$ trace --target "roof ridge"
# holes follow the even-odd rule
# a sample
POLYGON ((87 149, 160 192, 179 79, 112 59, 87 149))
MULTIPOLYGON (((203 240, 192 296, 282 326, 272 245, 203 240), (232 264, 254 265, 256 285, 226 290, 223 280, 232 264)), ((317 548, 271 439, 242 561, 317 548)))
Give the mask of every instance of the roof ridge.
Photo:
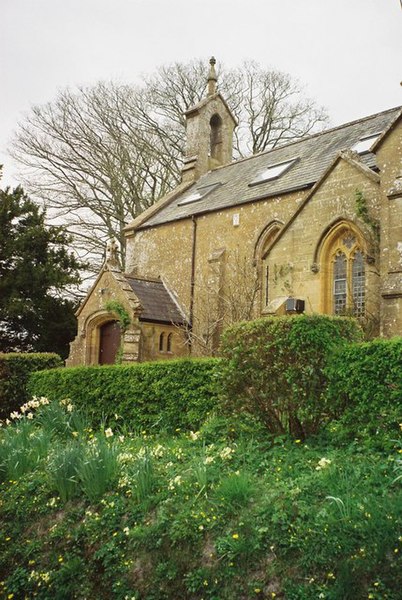
POLYGON ((384 115, 391 112, 398 110, 402 110, 402 106, 401 105, 382 111, 363 117, 338 125, 310 135, 291 142, 288 145, 302 141, 310 138, 317 137, 326 133, 330 133, 340 129, 354 125, 358 123, 364 122, 379 116, 380 115, 384 115))
POLYGON ((238 164, 272 152, 278 150, 303 142, 309 139, 315 138, 359 123, 364 122, 379 116, 398 110, 402 110, 402 106, 395 106, 395 107, 382 111, 341 124, 303 137, 296 140, 292 140, 285 144, 271 148, 249 156, 234 160, 230 163, 220 166, 213 171, 216 171, 233 166, 238 164))
MULTIPOLYGON (((141 227, 146 228, 219 210, 237 207, 242 204, 270 198, 299 190, 305 190, 317 181, 339 151, 354 147, 359 139, 382 131, 389 132, 393 123, 401 123, 402 107, 398 106, 338 125, 260 153, 238 160, 202 175, 198 180, 193 182, 186 193, 191 194, 194 189, 214 190, 208 198, 200 199, 200 202, 177 207, 177 203, 185 197, 177 195, 177 202, 167 202, 160 212, 143 223, 141 227), (273 165, 279 164, 300 156, 300 160, 289 173, 266 182, 258 190, 250 191, 248 183, 254 179, 258 171, 273 165), (214 188, 217 182, 228 184, 226 188, 214 188)), ((368 167, 375 170, 375 154, 368 153, 361 157, 361 161, 368 167)), ((303 196, 306 192, 300 192, 303 196)))

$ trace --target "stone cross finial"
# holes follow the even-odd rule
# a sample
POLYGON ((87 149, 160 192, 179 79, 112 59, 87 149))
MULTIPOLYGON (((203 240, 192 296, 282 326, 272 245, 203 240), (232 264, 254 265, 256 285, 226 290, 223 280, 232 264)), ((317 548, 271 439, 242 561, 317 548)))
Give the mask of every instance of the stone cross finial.
POLYGON ((212 56, 209 62, 210 64, 210 69, 208 77, 208 96, 212 96, 216 93, 217 85, 217 77, 215 69, 216 59, 212 56))
POLYGON ((117 259, 118 251, 118 245, 115 239, 111 238, 107 243, 106 250, 106 262, 113 265, 117 265, 118 263, 118 257, 117 259))

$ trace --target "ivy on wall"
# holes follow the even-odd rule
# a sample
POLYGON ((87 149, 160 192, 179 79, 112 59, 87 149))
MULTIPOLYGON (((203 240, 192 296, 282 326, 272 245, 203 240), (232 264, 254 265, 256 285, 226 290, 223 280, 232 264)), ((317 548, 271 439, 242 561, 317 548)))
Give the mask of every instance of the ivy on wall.
POLYGON ((115 313, 118 319, 119 325, 123 334, 125 332, 131 323, 131 319, 128 313, 122 304, 113 300, 106 303, 105 307, 107 311, 115 313))
POLYGON ((124 344, 124 335, 131 323, 131 319, 127 311, 122 304, 114 300, 110 300, 112 301, 107 302, 105 306, 106 310, 115 314, 117 318, 121 333, 121 340, 119 349, 116 356, 115 364, 121 364, 123 358, 124 344))
POLYGON ((367 201, 362 191, 356 188, 355 193, 356 214, 363 222, 369 226, 373 233, 375 239, 378 243, 380 236, 380 229, 378 220, 374 219, 370 216, 367 201))

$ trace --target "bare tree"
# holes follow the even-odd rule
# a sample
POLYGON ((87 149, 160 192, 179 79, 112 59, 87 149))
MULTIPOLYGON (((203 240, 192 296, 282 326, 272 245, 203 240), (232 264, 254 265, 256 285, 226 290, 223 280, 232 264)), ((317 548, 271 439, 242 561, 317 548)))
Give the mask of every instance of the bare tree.
MULTIPOLYGON (((110 83, 99 83, 93 87, 62 91, 55 100, 43 106, 34 106, 23 122, 19 125, 9 152, 24 168, 21 176, 27 192, 46 206, 48 213, 66 225, 75 238, 78 247, 98 263, 103 254, 106 239, 114 237, 120 242, 123 268, 125 257, 125 240, 123 230, 126 224, 179 183, 185 140, 185 111, 205 96, 208 62, 199 60, 186 64, 178 63, 162 67, 140 87, 110 83)), ((235 141, 235 157, 262 151, 295 138, 300 138, 326 122, 326 115, 313 101, 304 99, 299 86, 286 74, 264 70, 255 63, 246 63, 237 70, 221 70, 220 79, 221 90, 240 122, 235 141)))
POLYGON ((222 331, 227 327, 237 322, 251 320, 257 316, 257 304, 261 286, 258 272, 254 264, 236 248, 224 261, 210 264, 209 275, 199 278, 195 287, 197 302, 197 308, 193 322, 186 332, 188 342, 194 350, 195 354, 209 356, 216 354, 218 350, 222 331))
POLYGON ((24 176, 27 187, 33 195, 44 203, 53 216, 67 225, 76 238, 78 246, 92 256, 103 254, 106 238, 115 237, 120 241, 124 263, 124 241, 123 228, 128 221, 139 214, 169 190, 178 180, 178 172, 167 159, 167 153, 161 142, 149 128, 146 132, 138 123, 135 111, 138 94, 130 87, 111 84, 100 84, 90 89, 81 88, 74 93, 68 90, 61 93, 55 102, 33 108, 30 114, 20 126, 10 152, 18 162, 28 168, 24 176))
POLYGON ((304 96, 300 84, 288 74, 273 70, 264 70, 255 62, 245 62, 242 67, 230 75, 238 83, 233 89, 235 112, 239 122, 239 126, 236 131, 236 150, 239 156, 245 156, 262 152, 284 144, 292 140, 299 139, 324 126, 328 121, 328 117, 323 107, 317 107, 314 101, 304 96))

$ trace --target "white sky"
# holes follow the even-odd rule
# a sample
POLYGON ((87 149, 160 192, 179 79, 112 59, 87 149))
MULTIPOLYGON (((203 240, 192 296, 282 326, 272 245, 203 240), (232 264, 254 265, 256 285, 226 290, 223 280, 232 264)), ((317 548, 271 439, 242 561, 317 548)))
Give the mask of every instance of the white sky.
POLYGON ((262 65, 290 73, 305 85, 306 94, 328 109, 333 126, 402 104, 402 11, 400 0, 0 0, 0 163, 4 164, 2 185, 17 185, 16 169, 5 152, 16 124, 33 105, 53 100, 60 89, 114 79, 125 82, 137 82, 143 73, 150 73, 163 64, 213 56, 230 67, 239 65, 244 59, 254 59, 262 65))

